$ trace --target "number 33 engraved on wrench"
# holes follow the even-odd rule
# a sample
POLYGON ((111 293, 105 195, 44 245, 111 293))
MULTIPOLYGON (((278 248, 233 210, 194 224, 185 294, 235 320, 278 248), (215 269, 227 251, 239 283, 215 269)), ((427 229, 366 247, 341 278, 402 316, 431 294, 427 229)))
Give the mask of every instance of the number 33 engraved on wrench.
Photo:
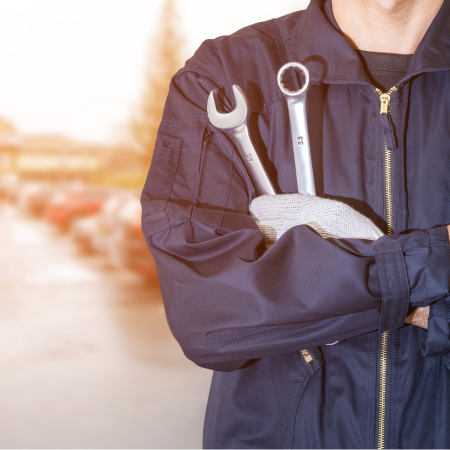
POLYGON ((294 62, 285 64, 279 71, 277 78, 278 84, 286 100, 288 108, 289 114, 293 147, 298 190, 299 193, 306 194, 315 195, 315 189, 312 165, 306 111, 306 96, 310 82, 309 71, 304 65, 294 62), (305 75, 305 82, 302 88, 295 92, 288 90, 282 81, 282 77, 285 71, 292 67, 298 69, 305 75))

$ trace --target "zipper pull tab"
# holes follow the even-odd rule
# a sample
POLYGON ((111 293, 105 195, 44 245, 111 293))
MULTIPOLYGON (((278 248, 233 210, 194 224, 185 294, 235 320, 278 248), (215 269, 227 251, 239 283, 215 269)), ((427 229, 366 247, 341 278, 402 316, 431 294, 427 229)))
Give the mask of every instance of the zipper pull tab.
POLYGON ((380 114, 389 114, 390 94, 388 93, 383 93, 381 94, 380 95, 380 99, 381 103, 380 108, 380 114))
POLYGON ((394 125, 389 110, 392 89, 387 93, 380 93, 380 118, 386 141, 386 146, 388 150, 393 150, 398 146, 394 125))
POLYGON ((380 117, 382 127, 384 132, 386 143, 386 148, 389 150, 393 150, 397 148, 397 141, 394 129, 394 125, 390 114, 381 114, 380 117))

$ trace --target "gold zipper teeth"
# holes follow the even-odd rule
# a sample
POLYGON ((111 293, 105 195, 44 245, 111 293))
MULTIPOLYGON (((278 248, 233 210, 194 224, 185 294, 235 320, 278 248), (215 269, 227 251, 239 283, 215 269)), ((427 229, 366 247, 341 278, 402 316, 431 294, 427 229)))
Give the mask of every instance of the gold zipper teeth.
MULTIPOLYGON (((386 414, 387 370, 388 344, 389 331, 384 331, 381 336, 380 353, 380 374, 379 401, 378 424, 378 450, 385 450, 385 430, 386 414)), ((385 142, 385 180, 386 202, 386 212, 387 234, 393 234, 393 229, 392 182, 392 165, 391 152, 387 149, 387 145, 385 142)), ((381 103, 383 101, 383 95, 386 102, 386 109, 382 113, 389 114, 390 95, 398 89, 394 85, 387 93, 383 93, 380 89, 375 89, 380 96, 381 103)))
POLYGON ((381 450, 385 448, 385 430, 386 408, 386 391, 387 369, 387 351, 388 337, 389 331, 382 332, 381 340, 380 363, 380 383, 379 402, 378 447, 381 450))
POLYGON ((392 195, 392 186, 391 163, 391 152, 387 148, 385 143, 385 177, 386 199, 386 208, 387 230, 387 234, 393 234, 393 218, 392 195))

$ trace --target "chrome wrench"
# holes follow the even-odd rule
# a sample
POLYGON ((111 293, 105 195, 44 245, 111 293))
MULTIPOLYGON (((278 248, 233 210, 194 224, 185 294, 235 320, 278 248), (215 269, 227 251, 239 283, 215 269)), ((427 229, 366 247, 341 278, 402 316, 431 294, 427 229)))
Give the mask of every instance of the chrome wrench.
MULTIPOLYGON (((291 62, 286 64, 279 70, 277 78, 278 84, 286 100, 288 108, 289 114, 296 172, 297 179, 298 191, 301 194, 315 195, 315 187, 311 156, 306 110, 306 96, 310 81, 309 71, 304 65, 295 62, 291 62), (302 88, 295 92, 288 90, 282 82, 282 74, 291 67, 297 68, 302 71, 305 77, 305 82, 302 88)), ((333 346, 340 341, 336 342, 324 345, 333 346)))
POLYGON ((315 195, 315 188, 312 164, 306 112, 306 99, 310 81, 309 71, 304 65, 294 62, 289 62, 280 68, 277 78, 278 84, 286 100, 288 108, 293 146, 298 192, 302 194, 306 194, 315 195), (305 77, 305 82, 302 88, 295 92, 288 90, 282 82, 282 74, 291 67, 296 68, 302 71, 305 77))
POLYGON ((207 103, 207 109, 208 117, 213 126, 226 132, 233 141, 238 149, 248 173, 252 181, 256 187, 259 195, 275 195, 276 192, 263 166, 251 140, 248 126, 251 107, 241 88, 237 85, 233 85, 233 91, 235 98, 236 108, 229 113, 221 113, 217 111, 216 104, 216 91, 211 91, 207 103))

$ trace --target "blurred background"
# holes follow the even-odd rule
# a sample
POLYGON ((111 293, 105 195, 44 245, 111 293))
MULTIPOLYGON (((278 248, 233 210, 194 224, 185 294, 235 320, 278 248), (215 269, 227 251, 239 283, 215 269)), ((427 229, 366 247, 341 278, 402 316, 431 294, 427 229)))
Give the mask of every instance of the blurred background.
POLYGON ((205 39, 229 34, 249 24, 277 17, 307 7, 308 0, 281 0, 266 2, 252 0, 23 0, 0 0, 0 443, 0 448, 199 448, 202 444, 202 426, 212 372, 198 368, 184 357, 167 326, 154 263, 141 232, 139 198, 147 173, 170 79, 205 39))

